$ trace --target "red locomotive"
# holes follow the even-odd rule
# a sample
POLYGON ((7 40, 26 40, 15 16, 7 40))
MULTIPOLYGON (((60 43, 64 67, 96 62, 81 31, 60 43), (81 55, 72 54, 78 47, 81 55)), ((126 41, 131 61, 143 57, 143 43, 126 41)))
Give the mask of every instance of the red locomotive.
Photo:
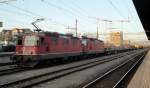
POLYGON ((84 37, 83 35, 82 40, 83 48, 83 52, 85 52, 87 54, 95 54, 104 53, 104 42, 100 40, 92 38, 84 37))
POLYGON ((52 60, 60 58, 75 57, 83 56, 88 55, 93 55, 101 53, 104 53, 104 45, 103 41, 91 38, 84 37, 80 38, 74 37, 72 35, 68 34, 64 35, 65 34, 60 34, 53 32, 55 33, 49 32, 34 32, 34 33, 23 35, 18 37, 18 42, 16 46, 16 53, 13 57, 12 60, 18 63, 18 65, 32 67, 36 65, 38 63, 42 61, 48 60, 52 60))

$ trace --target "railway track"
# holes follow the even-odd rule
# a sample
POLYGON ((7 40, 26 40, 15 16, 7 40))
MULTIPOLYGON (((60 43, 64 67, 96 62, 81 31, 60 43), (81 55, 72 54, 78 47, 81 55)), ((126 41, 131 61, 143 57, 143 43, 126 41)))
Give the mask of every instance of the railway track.
POLYGON ((2 66, 13 65, 15 63, 12 63, 11 59, 10 61, 10 56, 7 56, 3 57, 5 56, 1 57, 0 55, 0 66, 2 66))
POLYGON ((13 71, 11 70, 17 70, 15 63, 9 62, 7 63, 0 63, 0 76, 5 75, 11 72, 13 71))
MULTIPOLYGON (((142 60, 145 55, 142 55, 138 61, 125 73, 121 78, 122 79, 118 79, 120 80, 115 84, 116 85, 112 87, 114 88, 121 88, 121 84, 126 76, 140 63, 141 60, 142 62, 142 60)), ((123 87, 123 86, 122 85, 122 87, 123 87)))
MULTIPOLYGON (((0 76, 7 75, 15 73, 20 72, 27 70, 33 70, 28 68, 28 69, 19 68, 14 64, 10 63, 12 64, 7 64, 0 66, 0 76)), ((130 52, 126 52, 123 54, 126 55, 130 53, 130 52)), ((121 54, 118 54, 118 58, 121 57, 121 54)), ((106 58, 110 58, 116 55, 112 55, 112 56, 105 58, 108 59, 106 58)), ((135 51, 130 51, 133 52, 135 51)))
POLYGON ((0 57, 5 57, 13 55, 15 52, 0 52, 0 57))
POLYGON ((0 76, 7 75, 19 72, 24 71, 25 71, 25 69, 19 68, 15 65, 7 65, 9 66, 4 66, 0 67, 1 68, 0 71, 0 76))
POLYGON ((8 62, 6 63, 0 63, 0 66, 4 66, 13 65, 16 63, 8 62))
POLYGON ((130 59, 121 64, 114 68, 110 70, 101 76, 99 77, 96 78, 98 79, 95 79, 89 83, 83 86, 82 88, 121 88, 119 87, 118 86, 127 74, 140 62, 145 55, 145 52, 139 55, 138 54, 134 56, 130 59))
MULTIPOLYGON (((32 77, 19 80, 5 83, 0 85, 1 88, 25 88, 33 86, 37 84, 43 83, 44 82, 53 80, 67 75, 72 73, 80 71, 86 69, 91 68, 97 65, 112 61, 113 60, 118 59, 125 56, 126 55, 130 53, 125 53, 127 54, 123 54, 119 56, 117 56, 115 57, 110 59, 98 60, 88 63, 76 66, 70 67, 64 69, 56 70, 58 71, 48 72, 44 74, 33 76, 32 77)), ((136 55, 137 53, 135 52, 131 54, 128 58, 130 58, 136 55)))

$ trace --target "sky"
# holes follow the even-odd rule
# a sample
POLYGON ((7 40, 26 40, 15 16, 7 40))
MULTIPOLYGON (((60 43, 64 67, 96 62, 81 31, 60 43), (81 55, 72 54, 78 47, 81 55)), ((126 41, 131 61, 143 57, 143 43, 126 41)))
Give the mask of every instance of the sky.
MULTIPOLYGON (((132 0, 13 0, 9 2, 5 3, 0 3, 0 19, 4 24, 2 28, 0 29, 11 29, 16 27, 19 28, 31 28, 32 30, 36 29, 30 24, 33 22, 37 19, 43 18, 45 20, 44 21, 37 23, 42 30, 63 33, 73 33, 75 32, 74 27, 75 29, 75 21, 77 18, 78 22, 78 33, 83 34, 88 33, 95 34, 97 30, 97 23, 100 36, 98 37, 103 40, 107 39, 106 38, 106 37, 100 34, 108 33, 111 31, 123 31, 124 35, 124 39, 133 40, 139 40, 137 41, 143 40, 147 40, 147 38, 145 34, 144 35, 144 30, 138 17, 137 13, 133 4, 132 0), (113 22, 106 22, 103 20, 108 20, 113 22), (132 35, 126 34, 128 33, 133 33, 132 35), (69 27, 74 29, 68 29, 68 25, 69 27), (121 21, 126 21, 124 22, 119 22, 121 21)), ((0 0, 0 2, 3 1, 9 1, 7 0, 0 0)))

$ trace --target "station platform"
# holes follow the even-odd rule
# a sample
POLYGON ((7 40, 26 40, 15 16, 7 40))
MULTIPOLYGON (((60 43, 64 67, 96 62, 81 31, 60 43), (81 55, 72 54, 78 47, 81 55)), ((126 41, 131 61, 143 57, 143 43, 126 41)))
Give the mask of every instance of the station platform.
POLYGON ((133 77, 129 83, 127 87, 128 88, 150 88, 150 50, 149 50, 143 61, 140 66, 135 73, 133 77))
POLYGON ((9 56, 15 53, 16 52, 0 52, 0 56, 9 56))

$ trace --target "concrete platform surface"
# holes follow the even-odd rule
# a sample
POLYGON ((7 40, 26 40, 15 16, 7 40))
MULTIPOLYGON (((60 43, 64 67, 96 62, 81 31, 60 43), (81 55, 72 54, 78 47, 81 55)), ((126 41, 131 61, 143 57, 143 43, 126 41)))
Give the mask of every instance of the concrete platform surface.
POLYGON ((149 50, 143 61, 138 69, 131 80, 128 86, 126 87, 129 88, 150 88, 150 50, 149 50))
POLYGON ((0 56, 3 55, 11 55, 15 53, 16 52, 0 52, 0 56))

